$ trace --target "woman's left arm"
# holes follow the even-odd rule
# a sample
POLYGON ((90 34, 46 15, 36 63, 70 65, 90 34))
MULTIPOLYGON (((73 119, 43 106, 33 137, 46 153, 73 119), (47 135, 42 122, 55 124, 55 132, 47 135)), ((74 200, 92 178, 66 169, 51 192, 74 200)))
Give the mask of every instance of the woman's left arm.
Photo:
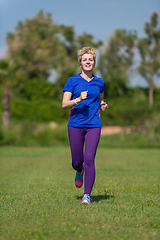
POLYGON ((100 99, 100 106, 102 111, 105 111, 108 107, 108 103, 107 105, 105 101, 104 103, 104 93, 100 93, 100 97, 99 95, 100 99))

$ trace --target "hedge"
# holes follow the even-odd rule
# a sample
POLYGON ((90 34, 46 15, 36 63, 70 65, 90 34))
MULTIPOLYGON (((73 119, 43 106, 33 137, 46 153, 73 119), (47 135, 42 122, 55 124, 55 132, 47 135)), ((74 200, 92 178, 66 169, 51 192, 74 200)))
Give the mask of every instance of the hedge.
POLYGON ((69 116, 69 111, 65 111, 62 109, 61 102, 59 101, 52 101, 47 99, 43 99, 36 101, 28 101, 24 99, 17 99, 19 100, 12 101, 11 104, 11 117, 13 120, 20 121, 25 121, 44 122, 54 121, 57 122, 63 122, 63 120, 68 118, 69 116))

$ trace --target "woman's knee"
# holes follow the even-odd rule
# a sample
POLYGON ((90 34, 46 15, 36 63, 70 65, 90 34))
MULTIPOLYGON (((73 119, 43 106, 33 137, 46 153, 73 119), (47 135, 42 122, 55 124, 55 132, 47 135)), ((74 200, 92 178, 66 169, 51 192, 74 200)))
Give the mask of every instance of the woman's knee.
POLYGON ((94 165, 95 157, 93 153, 89 153, 91 154, 85 154, 85 158, 84 156, 85 160, 85 164, 90 165, 94 165))
POLYGON ((72 161, 72 167, 74 170, 81 171, 83 166, 83 163, 79 164, 73 163, 72 161))

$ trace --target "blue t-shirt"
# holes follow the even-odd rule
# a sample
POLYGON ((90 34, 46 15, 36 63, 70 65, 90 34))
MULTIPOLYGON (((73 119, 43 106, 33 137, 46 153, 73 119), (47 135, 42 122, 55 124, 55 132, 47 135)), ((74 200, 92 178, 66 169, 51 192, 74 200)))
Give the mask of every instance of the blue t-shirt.
POLYGON ((86 91, 88 91, 87 96, 87 98, 78 104, 71 108, 71 111, 67 126, 76 127, 101 127, 100 114, 99 107, 100 109, 100 97, 99 99, 100 93, 104 92, 105 83, 103 79, 94 76, 92 80, 88 82, 88 81, 83 78, 80 74, 78 74, 69 78, 64 87, 63 92, 67 91, 72 93, 72 95, 71 99, 74 99, 80 96, 81 92, 86 91))

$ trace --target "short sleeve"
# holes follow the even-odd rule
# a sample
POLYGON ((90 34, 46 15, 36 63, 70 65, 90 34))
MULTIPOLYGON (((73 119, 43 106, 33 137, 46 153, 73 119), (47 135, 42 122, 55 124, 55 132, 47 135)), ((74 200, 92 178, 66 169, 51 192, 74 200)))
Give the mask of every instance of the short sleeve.
POLYGON ((103 85, 102 83, 101 91, 99 92, 103 93, 105 88, 105 83, 103 79, 103 85))
POLYGON ((72 92, 73 94, 73 85, 72 80, 73 79, 69 78, 66 83, 63 89, 63 92, 68 91, 68 92, 72 92))

